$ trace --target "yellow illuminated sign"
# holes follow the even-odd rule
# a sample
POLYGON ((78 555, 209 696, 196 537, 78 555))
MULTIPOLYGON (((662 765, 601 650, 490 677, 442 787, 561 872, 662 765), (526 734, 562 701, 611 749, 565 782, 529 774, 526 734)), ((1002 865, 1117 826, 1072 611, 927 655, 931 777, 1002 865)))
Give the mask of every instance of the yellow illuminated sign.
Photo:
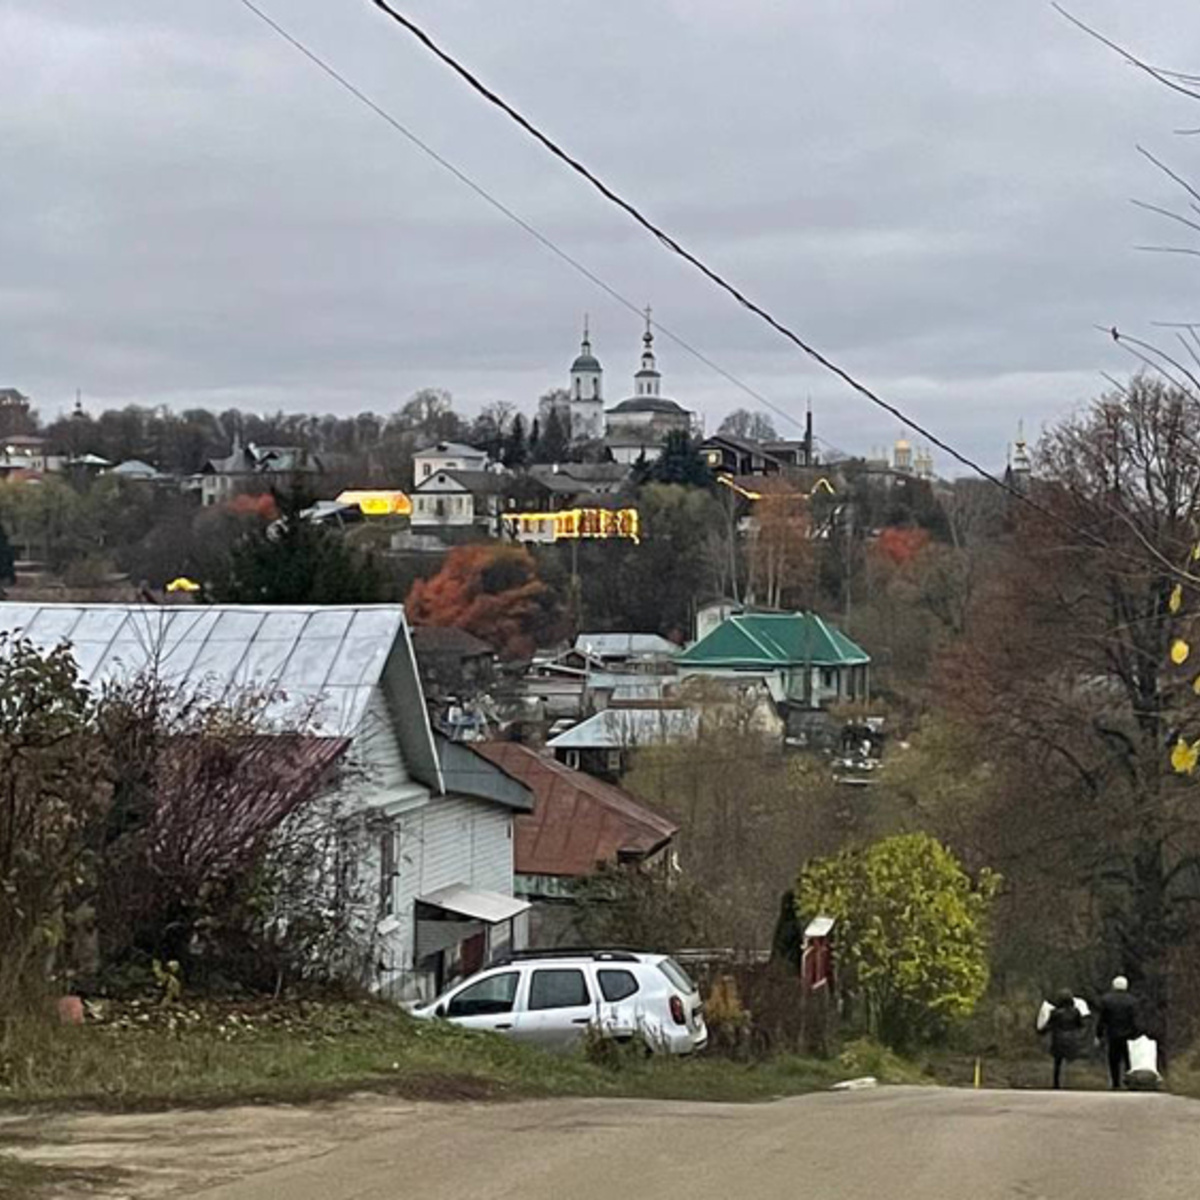
POLYGON ((554 541, 576 539, 625 539, 638 543, 640 530, 638 509, 630 508, 613 510, 598 508, 577 508, 553 512, 506 513, 503 517, 507 533, 520 540, 554 541))
POLYGON ((399 491, 346 490, 337 497, 337 503, 357 506, 365 516, 411 515, 412 510, 411 499, 404 493, 399 491))

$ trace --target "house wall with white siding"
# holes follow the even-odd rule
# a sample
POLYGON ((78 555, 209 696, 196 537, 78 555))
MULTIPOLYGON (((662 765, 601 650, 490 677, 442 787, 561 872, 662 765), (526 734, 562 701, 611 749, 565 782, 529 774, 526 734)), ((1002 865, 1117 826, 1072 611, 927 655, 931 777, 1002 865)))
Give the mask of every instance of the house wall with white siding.
POLYGON ((413 780, 404 756, 396 726, 388 712, 386 699, 381 689, 376 689, 349 754, 350 779, 348 785, 356 803, 392 813, 428 803, 431 795, 429 789, 413 780))
POLYGON ((396 868, 391 899, 392 914, 380 923, 383 988, 396 999, 427 998, 431 993, 432 981, 416 968, 416 900, 443 887, 460 884, 505 895, 513 895, 513 812, 495 804, 459 796, 440 796, 395 817, 396 868))

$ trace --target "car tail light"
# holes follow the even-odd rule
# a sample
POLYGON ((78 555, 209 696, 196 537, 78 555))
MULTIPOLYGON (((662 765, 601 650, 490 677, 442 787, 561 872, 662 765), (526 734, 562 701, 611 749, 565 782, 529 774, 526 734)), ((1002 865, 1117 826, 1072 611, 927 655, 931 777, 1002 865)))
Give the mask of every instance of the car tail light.
POLYGON ((669 1002, 670 1006, 671 1015, 676 1024, 681 1025, 686 1025, 686 1016, 683 1002, 678 995, 672 995, 669 1002))

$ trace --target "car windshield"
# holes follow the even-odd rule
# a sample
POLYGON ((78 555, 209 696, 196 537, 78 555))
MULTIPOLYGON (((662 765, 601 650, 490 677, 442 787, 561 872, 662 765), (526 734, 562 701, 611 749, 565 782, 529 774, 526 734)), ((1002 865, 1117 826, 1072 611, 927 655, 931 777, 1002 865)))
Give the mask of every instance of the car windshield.
POLYGON ((695 985, 682 967, 671 958, 664 958, 658 965, 659 969, 677 989, 688 994, 695 992, 695 985))

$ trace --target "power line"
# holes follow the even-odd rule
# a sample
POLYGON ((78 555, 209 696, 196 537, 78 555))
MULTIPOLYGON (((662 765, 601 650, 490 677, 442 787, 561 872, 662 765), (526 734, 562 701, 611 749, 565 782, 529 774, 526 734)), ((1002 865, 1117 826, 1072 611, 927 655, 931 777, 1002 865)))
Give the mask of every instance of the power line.
MULTIPOLYGON (((495 196, 416 134, 320 56, 287 30, 251 0, 240 0, 243 6, 323 72, 410 142, 501 214, 514 223, 548 250, 640 319, 644 319, 644 310, 495 196)), ((678 334, 656 319, 651 322, 659 332, 707 367, 778 416, 802 430, 804 426, 799 419, 736 376, 678 334)))
MULTIPOLYGON (((500 110, 542 146, 658 240, 661 245, 696 269, 699 273, 857 393, 969 469, 1033 511, 1098 547, 1108 546, 1103 538, 1079 526, 994 474, 913 419, 800 337, 796 332, 750 298, 645 215, 545 133, 438 44, 425 30, 384 0, 368 0, 378 10, 399 25, 485 99, 500 110)), ((1112 514, 1123 521, 1141 544, 1172 573, 1179 570, 1156 549, 1128 515, 1114 509, 1112 514)))
MULTIPOLYGON (((370 0, 379 10, 399 23, 473 88, 510 117, 553 154, 651 233, 669 250, 680 257, 852 389, 979 476, 1029 508, 1096 546, 1106 546, 1104 540, 1000 479, 885 400, 810 345, 666 234, 562 149, 443 50, 425 32, 382 0, 370 0)), ((252 14, 389 125, 562 260, 639 317, 645 315, 640 308, 498 199, 404 126, 386 110, 250 0, 238 0, 252 14)), ((799 429, 799 421, 657 321, 653 324, 676 344, 799 429)), ((1135 529, 1134 534, 1146 545, 1146 538, 1135 529)))
POLYGON ((587 182, 607 200, 619 208, 652 235, 667 249, 688 263, 710 281, 796 346, 825 370, 835 375, 855 391, 967 468, 1010 494, 1039 509, 1039 505, 917 422, 895 405, 887 401, 807 342, 781 321, 751 299, 662 228, 651 221, 636 207, 560 146, 525 116, 434 41, 427 32, 384 0, 367 1, 404 29, 478 93, 522 128, 526 133, 587 182))

